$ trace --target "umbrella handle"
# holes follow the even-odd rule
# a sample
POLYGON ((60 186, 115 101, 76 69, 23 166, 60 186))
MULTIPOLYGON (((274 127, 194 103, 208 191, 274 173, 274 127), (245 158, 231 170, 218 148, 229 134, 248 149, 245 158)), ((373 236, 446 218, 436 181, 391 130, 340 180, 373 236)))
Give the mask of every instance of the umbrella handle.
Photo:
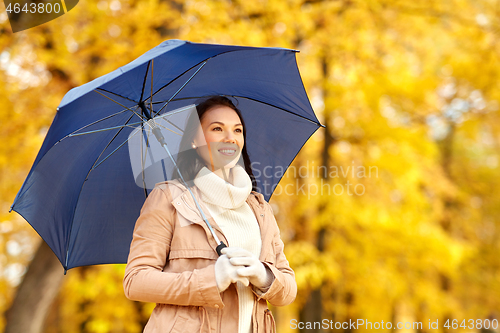
POLYGON ((221 256, 222 255, 221 250, 226 247, 227 247, 221 240, 220 243, 216 248, 216 250, 219 256, 221 256))

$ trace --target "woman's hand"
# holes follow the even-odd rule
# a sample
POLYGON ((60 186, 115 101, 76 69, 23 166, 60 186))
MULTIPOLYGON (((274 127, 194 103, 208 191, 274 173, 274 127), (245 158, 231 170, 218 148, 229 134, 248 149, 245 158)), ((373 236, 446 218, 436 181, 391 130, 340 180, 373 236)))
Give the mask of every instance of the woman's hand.
POLYGON ((266 268, 260 260, 250 252, 242 248, 234 247, 226 247, 221 250, 221 253, 225 255, 229 258, 229 262, 235 267, 238 267, 236 271, 239 276, 242 277, 248 278, 248 281, 256 287, 265 290, 270 286, 274 279, 274 277, 270 270, 266 268))
POLYGON ((217 286, 220 292, 224 291, 228 288, 230 284, 238 281, 242 282, 245 286, 249 286, 249 279, 245 277, 239 275, 237 272, 238 269, 244 268, 244 266, 234 265, 230 263, 228 256, 224 254, 217 259, 215 266, 215 274, 217 286))

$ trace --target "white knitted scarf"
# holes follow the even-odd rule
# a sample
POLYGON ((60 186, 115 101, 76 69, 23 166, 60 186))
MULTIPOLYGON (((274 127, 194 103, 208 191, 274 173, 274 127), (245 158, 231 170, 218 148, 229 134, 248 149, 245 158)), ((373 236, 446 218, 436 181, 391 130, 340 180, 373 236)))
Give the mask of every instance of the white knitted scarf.
MULTIPOLYGON (((195 185, 199 188, 202 194, 201 197, 208 209, 210 214, 221 229, 229 244, 225 245, 244 248, 259 258, 262 244, 259 225, 253 212, 246 202, 246 200, 252 189, 252 183, 250 178, 243 167, 238 164, 231 169, 233 176, 233 185, 204 167, 199 171, 194 180, 195 185)), ((238 333, 250 333, 252 329, 252 321, 251 321, 254 299, 254 295, 251 290, 251 286, 246 287, 241 283, 237 281, 237 287, 239 303, 239 326, 238 333)))

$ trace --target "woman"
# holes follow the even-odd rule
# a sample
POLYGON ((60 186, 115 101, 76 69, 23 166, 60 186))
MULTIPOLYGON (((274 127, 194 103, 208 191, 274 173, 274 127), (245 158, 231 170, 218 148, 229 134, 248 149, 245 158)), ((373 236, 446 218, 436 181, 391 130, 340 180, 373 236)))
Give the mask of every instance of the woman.
POLYGON ((228 98, 217 96, 208 99, 197 106, 196 111, 188 121, 181 143, 182 154, 178 158, 178 165, 218 237, 228 246, 222 250, 221 257, 216 252, 217 244, 202 218, 190 193, 174 173, 173 180, 157 184, 145 202, 135 227, 124 279, 125 295, 132 300, 157 303, 144 332, 206 332, 231 333, 270 332, 275 331, 275 324, 267 305, 284 306, 294 301, 297 289, 294 273, 285 257, 278 227, 271 208, 262 195, 253 189, 255 183, 245 145, 245 126, 240 112, 228 98), (242 156, 244 166, 238 164, 242 156), (188 144, 193 149, 185 149, 188 144))

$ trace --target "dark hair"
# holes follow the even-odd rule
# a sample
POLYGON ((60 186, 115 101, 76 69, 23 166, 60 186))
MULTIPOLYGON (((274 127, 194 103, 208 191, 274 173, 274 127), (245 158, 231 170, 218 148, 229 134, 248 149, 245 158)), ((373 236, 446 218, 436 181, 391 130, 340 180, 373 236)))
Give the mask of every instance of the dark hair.
MULTIPOLYGON (((206 112, 216 106, 226 106, 234 110, 239 117, 243 128, 243 135, 245 143, 242 150, 242 155, 244 163, 244 167, 252 182, 252 190, 257 191, 257 184, 251 168, 251 164, 246 147, 246 126, 240 110, 236 107, 230 99, 224 96, 212 96, 207 98, 196 106, 196 112, 192 112, 188 119, 179 148, 179 154, 176 163, 184 179, 188 182, 193 181, 195 177, 205 164, 203 160, 191 146, 191 143, 196 135, 200 123, 206 112)), ((172 179, 176 179, 180 178, 176 168, 173 170, 172 179)))

